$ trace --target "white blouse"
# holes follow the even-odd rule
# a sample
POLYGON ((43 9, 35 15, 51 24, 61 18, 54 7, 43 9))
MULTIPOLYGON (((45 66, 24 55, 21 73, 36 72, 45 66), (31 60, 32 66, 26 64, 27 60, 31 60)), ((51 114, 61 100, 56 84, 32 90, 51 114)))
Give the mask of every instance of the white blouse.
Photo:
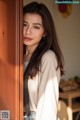
POLYGON ((30 108, 31 112, 36 112, 36 119, 34 120, 57 120, 57 109, 59 94, 59 90, 60 74, 60 69, 56 70, 57 66, 57 60, 55 55, 53 51, 49 50, 43 55, 41 63, 41 71, 32 79, 29 78, 28 82, 28 86, 30 101, 30 108))

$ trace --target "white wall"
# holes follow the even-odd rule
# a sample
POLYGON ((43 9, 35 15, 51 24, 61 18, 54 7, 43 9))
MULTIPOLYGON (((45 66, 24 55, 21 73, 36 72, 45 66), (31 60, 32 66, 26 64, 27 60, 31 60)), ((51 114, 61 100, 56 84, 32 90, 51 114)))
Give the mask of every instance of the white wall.
MULTIPOLYGON (((61 51, 62 50, 65 61, 65 68, 66 74, 62 77, 65 79, 69 79, 67 78, 74 77, 75 75, 79 75, 80 77, 80 52, 79 54, 80 50, 80 6, 78 5, 72 5, 72 11, 71 15, 67 18, 63 18, 61 14, 58 9, 58 5, 53 2, 53 0, 34 0, 37 1, 42 2, 46 4, 50 10, 51 14, 52 14, 55 25, 56 30, 59 43, 61 47, 61 51)), ((24 5, 32 1, 35 1, 33 0, 24 0, 24 5)))

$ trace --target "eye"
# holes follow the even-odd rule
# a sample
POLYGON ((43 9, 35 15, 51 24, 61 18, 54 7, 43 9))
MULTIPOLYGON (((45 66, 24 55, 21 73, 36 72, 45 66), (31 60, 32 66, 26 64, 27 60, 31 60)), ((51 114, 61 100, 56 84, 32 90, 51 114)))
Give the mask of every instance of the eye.
POLYGON ((40 27, 38 26, 33 26, 34 29, 40 29, 40 27))
POLYGON ((23 23, 24 28, 26 26, 28 25, 25 23, 23 23))
POLYGON ((23 26, 26 26, 25 22, 24 24, 23 22, 23 26))

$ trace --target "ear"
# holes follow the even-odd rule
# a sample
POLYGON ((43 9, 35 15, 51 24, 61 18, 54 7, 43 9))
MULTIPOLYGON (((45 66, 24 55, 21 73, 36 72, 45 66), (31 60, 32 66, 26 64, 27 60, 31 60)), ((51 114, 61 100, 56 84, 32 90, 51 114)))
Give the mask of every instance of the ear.
POLYGON ((46 35, 46 33, 44 33, 43 36, 44 38, 46 35))

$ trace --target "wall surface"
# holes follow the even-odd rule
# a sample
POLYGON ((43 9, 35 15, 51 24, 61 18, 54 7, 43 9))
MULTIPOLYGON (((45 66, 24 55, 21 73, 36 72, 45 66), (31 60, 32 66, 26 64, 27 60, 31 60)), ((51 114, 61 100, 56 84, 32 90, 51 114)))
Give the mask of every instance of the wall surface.
MULTIPOLYGON (((58 5, 54 3, 54 0, 35 0, 36 1, 42 2, 46 4, 50 10, 51 14, 52 14, 55 25, 56 30, 59 43, 61 47, 61 51, 62 50, 65 61, 65 68, 66 74, 62 77, 65 79, 69 79, 67 78, 73 77, 77 75, 79 75, 80 77, 80 52, 79 54, 80 50, 80 32, 79 34, 80 28, 80 5, 76 4, 77 5, 72 5, 72 11, 70 15, 66 18, 63 18, 61 14, 58 9, 58 5)), ((34 0, 30 0, 29 1, 25 0, 24 0, 24 5, 28 4, 30 2, 34 0)))

